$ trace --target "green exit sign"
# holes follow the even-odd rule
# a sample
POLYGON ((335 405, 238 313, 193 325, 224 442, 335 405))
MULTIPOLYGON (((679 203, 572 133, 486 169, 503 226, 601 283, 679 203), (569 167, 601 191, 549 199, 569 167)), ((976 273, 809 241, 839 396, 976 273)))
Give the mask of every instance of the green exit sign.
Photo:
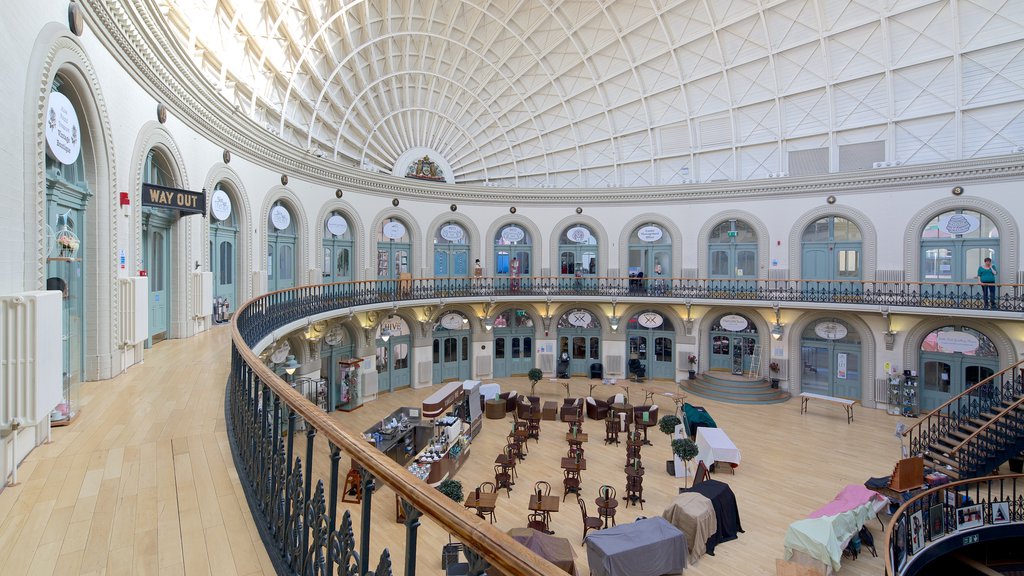
POLYGON ((737 231, 733 231, 728 231, 727 233, 728 237, 736 237, 737 235, 737 231))
POLYGON ((966 546, 972 544, 978 543, 980 538, 980 534, 974 534, 972 535, 968 535, 963 537, 963 546, 966 546))

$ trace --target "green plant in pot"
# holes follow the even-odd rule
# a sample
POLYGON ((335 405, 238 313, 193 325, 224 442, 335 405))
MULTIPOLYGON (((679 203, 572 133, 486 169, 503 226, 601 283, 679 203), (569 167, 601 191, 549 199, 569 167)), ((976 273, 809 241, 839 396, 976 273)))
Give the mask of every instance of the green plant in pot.
POLYGON ((673 439, 671 445, 674 456, 678 458, 682 461, 687 472, 688 477, 689 461, 696 457, 698 453, 698 449, 695 443, 688 438, 673 439))
MULTIPOLYGON (((673 414, 671 415, 665 415, 659 419, 658 426, 661 432, 671 437, 675 432, 676 427, 681 424, 681 419, 673 414)), ((666 463, 666 470, 671 475, 675 475, 675 464, 674 460, 668 460, 666 463)))
POLYGON ((461 503, 464 499, 463 488, 460 481, 451 479, 445 479, 436 486, 436 489, 443 494, 457 503, 461 503))
POLYGON ((778 389, 780 385, 780 380, 778 376, 781 368, 780 363, 773 361, 770 362, 768 367, 771 374, 770 380, 772 389, 778 389))
POLYGON ((543 372, 538 368, 533 368, 526 374, 531 383, 530 394, 531 396, 535 396, 535 387, 538 382, 543 378, 543 372))

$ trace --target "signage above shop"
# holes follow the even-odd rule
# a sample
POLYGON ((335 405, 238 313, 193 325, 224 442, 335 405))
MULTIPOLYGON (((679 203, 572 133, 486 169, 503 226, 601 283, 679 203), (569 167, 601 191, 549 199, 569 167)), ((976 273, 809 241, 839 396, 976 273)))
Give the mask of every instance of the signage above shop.
POLYGON ((330 217, 327 221, 326 226, 330 233, 335 236, 342 236, 348 231, 348 225, 346 220, 342 216, 335 214, 330 217))
POLYGON ((191 214, 205 214, 205 191, 197 192, 166 187, 150 184, 142 184, 142 205, 146 206, 172 209, 191 214))
POLYGON ((581 244, 586 243, 590 243, 592 236, 589 230, 580 226, 569 229, 566 234, 569 240, 581 244))
POLYGON ((51 92, 48 100, 47 117, 45 127, 45 137, 47 144, 47 151, 52 157, 61 163, 67 165, 73 164, 78 158, 81 150, 81 135, 79 121, 75 110, 69 99, 60 92, 51 92))
POLYGON ((821 322, 815 325, 814 332, 820 337, 827 340, 839 340, 845 338, 848 333, 848 329, 842 324, 837 322, 828 321, 824 322, 821 322))
POLYGON ((570 312, 568 320, 571 325, 584 328, 590 326, 592 321, 592 317, 590 313, 583 311, 575 311, 571 313, 570 312))
POLYGON ((643 242, 655 242, 659 240, 663 237, 663 232, 661 228, 652 225, 640 228, 637 232, 638 239, 643 242))
POLYGON ((522 241, 525 237, 525 232, 520 228, 511 226, 502 230, 501 235, 502 240, 509 243, 516 243, 522 241))
POLYGON ((450 242, 461 242, 465 235, 464 231, 461 226, 454 224, 450 224, 442 227, 440 231, 440 236, 444 239, 450 242))
POLYGON ((458 330, 464 328, 464 318, 462 315, 455 313, 449 313, 442 316, 440 323, 441 326, 449 330, 458 330))
POLYGON ((936 337, 936 341, 938 348, 941 352, 952 353, 958 352, 963 353, 972 353, 976 351, 980 345, 979 339, 972 334, 966 332, 956 331, 944 331, 938 333, 936 337))
POLYGON ((980 221, 978 217, 970 214, 953 214, 948 216, 940 218, 938 222, 938 226, 940 230, 954 236, 967 234, 980 228, 980 221))
POLYGON ((211 199, 211 214, 219 221, 227 220, 231 216, 232 210, 232 206, 230 198, 224 190, 218 189, 213 192, 211 199))
POLYGON ((748 322, 746 318, 742 316, 734 314, 730 314, 722 317, 719 321, 719 325, 725 330, 735 332, 741 331, 747 328, 748 322))
POLYGON ((637 321, 638 325, 642 326, 642 327, 651 329, 656 328, 662 325, 664 320, 660 314, 652 312, 638 314, 637 321))
POLYGON ((290 225, 291 216, 287 209, 284 206, 278 205, 272 208, 270 214, 270 220, 275 229, 280 230, 286 230, 290 225))
POLYGON ((406 233, 406 227, 400 222, 394 220, 383 225, 382 232, 385 237, 392 240, 401 239, 406 233))

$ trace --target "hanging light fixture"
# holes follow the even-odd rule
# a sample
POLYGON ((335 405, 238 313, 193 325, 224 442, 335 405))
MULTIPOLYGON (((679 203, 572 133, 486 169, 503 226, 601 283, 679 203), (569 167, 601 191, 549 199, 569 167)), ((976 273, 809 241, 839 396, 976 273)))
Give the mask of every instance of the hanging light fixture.
POLYGON ((288 377, 288 381, 290 382, 299 366, 294 355, 288 355, 283 367, 288 377))

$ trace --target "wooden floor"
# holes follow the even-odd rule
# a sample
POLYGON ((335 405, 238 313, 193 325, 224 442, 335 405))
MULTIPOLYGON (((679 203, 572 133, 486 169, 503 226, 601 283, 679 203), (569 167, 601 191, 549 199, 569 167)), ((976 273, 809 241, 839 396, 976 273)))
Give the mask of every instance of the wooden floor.
MULTIPOLYGON (((20 469, 21 485, 0 492, 0 574, 237 574, 274 573, 242 495, 226 441, 223 408, 229 337, 226 328, 219 327, 196 338, 164 342, 147 352, 146 362, 114 380, 82 385, 82 416, 68 428, 54 429, 54 442, 34 451, 20 469)), ((732 405, 691 397, 691 403, 705 406, 742 452, 742 463, 735 475, 715 474, 735 491, 745 533, 687 569, 685 574, 733 576, 774 574, 775 558, 782 558, 785 527, 827 502, 846 484, 861 484, 867 477, 889 475, 900 448, 892 433, 899 419, 882 411, 857 408, 854 422, 848 425, 842 408, 827 402, 811 403, 807 414, 800 415, 798 401, 766 406, 732 405)), ((496 524, 503 530, 526 525, 526 503, 533 481, 547 480, 561 497, 560 457, 566 452, 565 424, 544 421, 539 442, 532 441, 511 498, 499 497, 496 524)), ((618 523, 660 514, 684 483, 663 471, 670 452, 668 437, 651 428, 652 445, 642 449, 646 468, 644 509, 619 507, 618 523)), ((599 485, 607 483, 624 492, 625 446, 604 446, 602 423, 588 421, 583 427, 592 437, 585 447, 589 470, 583 473, 584 496, 591 504, 599 485)), ((483 431, 472 444, 470 459, 457 476, 468 490, 493 476, 493 463, 511 426, 511 419, 484 421, 483 431)), ((370 567, 375 566, 382 547, 389 547, 400 575, 405 544, 405 527, 395 522, 395 497, 383 487, 375 494, 370 567)), ((334 413, 340 425, 357 434, 399 406, 416 406, 436 388, 389 393, 351 413, 334 413)), ((554 515, 553 530, 573 543, 580 575, 588 574, 580 510, 571 496, 554 515)), ((420 530, 417 575, 441 575, 440 552, 448 534, 426 517, 420 530)), ((842 574, 874 576, 882 572, 881 559, 862 554, 857 561, 843 561, 842 574)), ((543 380, 536 389, 545 400, 561 400, 562 386, 543 380)), ((318 476, 327 477, 326 446, 321 438, 313 469, 318 476)), ((498 379, 504 389, 529 390, 527 378, 498 379)), ((587 395, 591 381, 580 378, 571 383, 572 396, 587 395)), ((599 386, 594 395, 608 397, 622 388, 599 386)), ((663 382, 650 386, 662 391, 675 389, 673 383, 663 382)), ((880 541, 880 525, 874 520, 868 527, 880 541)), ((358 522, 360 506, 347 504, 347 508, 358 522)), ((671 402, 661 402, 662 414, 675 408, 671 402)), ((643 396, 633 391, 631 400, 638 405, 643 396)))

